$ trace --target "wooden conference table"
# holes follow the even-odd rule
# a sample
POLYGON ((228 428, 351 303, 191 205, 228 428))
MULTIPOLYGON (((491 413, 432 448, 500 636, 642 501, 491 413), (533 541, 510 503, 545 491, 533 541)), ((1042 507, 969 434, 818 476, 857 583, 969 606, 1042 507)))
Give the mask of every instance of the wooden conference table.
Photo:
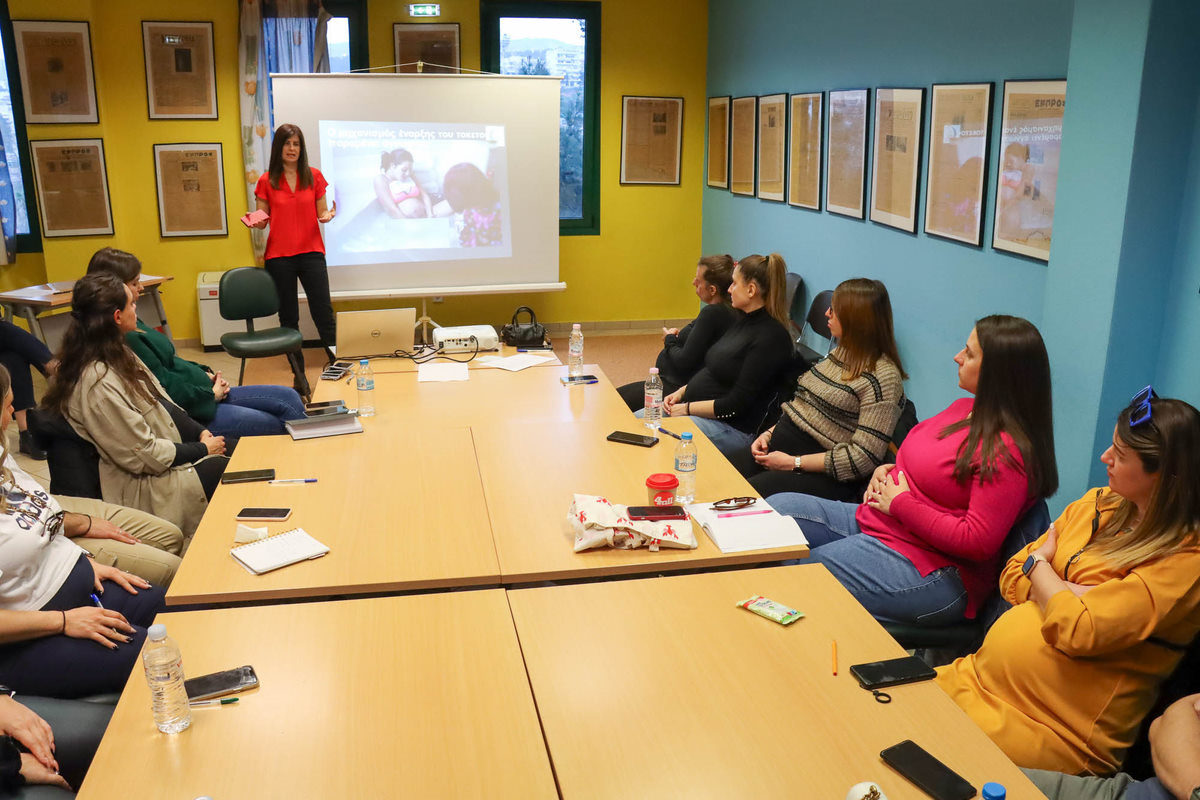
MULTIPOLYGON (((0 311, 5 321, 12 322, 15 314, 21 316, 28 324, 30 332, 45 344, 47 340, 39 319, 40 315, 70 306, 75 280, 34 285, 0 293, 0 311)), ((169 339, 172 335, 159 291, 160 284, 173 280, 173 276, 155 276, 143 274, 140 279, 145 295, 159 319, 155 326, 160 325, 169 339)))

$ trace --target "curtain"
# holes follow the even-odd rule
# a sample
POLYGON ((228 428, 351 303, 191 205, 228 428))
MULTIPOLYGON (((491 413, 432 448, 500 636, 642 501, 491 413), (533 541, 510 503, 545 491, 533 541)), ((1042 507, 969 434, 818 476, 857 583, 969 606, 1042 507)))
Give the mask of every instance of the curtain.
MULTIPOLYGON (((326 24, 329 17, 317 0, 241 0, 240 19, 239 64, 243 159, 245 168, 247 208, 255 208, 254 191, 258 178, 269 166, 271 138, 275 125, 271 108, 271 90, 269 76, 271 72, 328 72, 328 50, 326 44, 326 24)), ((262 263, 267 231, 250 229, 256 262, 262 263)))
MULTIPOLYGON (((8 162, 10 155, 2 132, 0 132, 0 225, 2 229, 4 245, 4 264, 14 263, 16 256, 16 234, 17 210, 8 162)), ((14 151, 10 154, 14 161, 14 167, 18 172, 20 168, 18 154, 14 151)))

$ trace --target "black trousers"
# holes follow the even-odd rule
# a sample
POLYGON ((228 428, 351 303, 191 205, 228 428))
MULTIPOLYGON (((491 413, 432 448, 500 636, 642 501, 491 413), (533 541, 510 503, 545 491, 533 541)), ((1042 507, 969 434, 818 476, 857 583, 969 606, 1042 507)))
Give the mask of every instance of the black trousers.
POLYGON ((48 347, 31 334, 11 323, 0 320, 0 361, 10 372, 12 389, 14 397, 13 406, 16 411, 24 411, 36 405, 30 368, 36 368, 45 375, 45 366, 53 357, 48 347))
POLYGON ((265 260, 265 268, 274 281, 279 302, 279 316, 281 326, 299 330, 299 309, 297 281, 303 286, 312 318, 323 344, 328 348, 336 345, 336 325, 331 302, 328 274, 324 253, 310 252, 292 256, 273 258, 265 260))
MULTIPOLYGON (((825 473, 781 471, 764 469, 755 460, 747 448, 729 457, 730 461, 762 497, 766 498, 774 494, 793 492, 847 502, 861 501, 863 483, 857 482, 843 483, 825 473)), ((781 415, 772 435, 770 449, 796 456, 825 452, 825 448, 810 435, 797 427, 786 413, 781 415)))

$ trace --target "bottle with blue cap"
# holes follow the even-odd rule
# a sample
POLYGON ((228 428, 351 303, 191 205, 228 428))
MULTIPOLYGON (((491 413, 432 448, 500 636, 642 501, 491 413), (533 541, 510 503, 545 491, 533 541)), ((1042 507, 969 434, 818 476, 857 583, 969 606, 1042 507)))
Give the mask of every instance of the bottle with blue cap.
POLYGON ((981 794, 982 800, 1006 800, 1006 787, 1000 783, 992 782, 986 782, 983 787, 981 794))
POLYGON ((677 502, 682 505, 693 502, 695 497, 695 485, 697 465, 697 454, 692 432, 684 432, 676 448, 674 456, 674 470, 679 482, 676 494, 677 502))

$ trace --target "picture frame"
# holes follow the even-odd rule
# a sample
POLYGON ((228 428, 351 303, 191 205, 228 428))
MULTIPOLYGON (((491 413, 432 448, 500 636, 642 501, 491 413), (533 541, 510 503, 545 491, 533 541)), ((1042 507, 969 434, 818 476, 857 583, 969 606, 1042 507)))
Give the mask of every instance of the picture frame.
POLYGON ((746 96, 733 98, 731 105, 730 158, 729 173, 729 187, 732 194, 753 197, 755 193, 755 165, 757 122, 757 96, 746 96))
POLYGON ((925 90, 921 88, 877 88, 875 92, 870 209, 870 221, 915 234, 918 214, 917 197, 920 175, 925 90))
POLYGON ((761 95, 758 100, 757 125, 757 195, 760 199, 779 202, 785 202, 787 131, 787 94, 761 95))
POLYGON ((85 21, 14 20, 12 24, 21 84, 26 124, 99 123, 89 24, 85 21))
POLYGON ((866 164, 870 89, 851 89, 846 90, 831 90, 828 94, 828 118, 825 175, 825 208, 827 212, 863 220, 865 213, 866 164))
POLYGON ((114 233, 102 138, 78 139, 31 140, 30 144, 38 206, 42 224, 42 235, 47 238, 100 235, 110 235, 114 233))
POLYGON ((395 73, 457 74, 461 68, 460 23, 393 23, 393 36, 395 73), (417 62, 424 62, 419 70, 417 62))
POLYGON ((152 120, 165 119, 218 119, 218 111, 212 22, 156 21, 143 20, 141 24, 145 67, 148 117, 152 120))
POLYGON ((990 155, 990 132, 995 84, 986 83, 934 84, 931 89, 928 165, 924 221, 924 233, 976 247, 982 247, 985 193, 990 155))
POLYGON ((824 92, 793 94, 789 96, 788 151, 788 205, 818 211, 821 207, 824 106, 824 92))
POLYGON ((708 97, 708 121, 707 186, 714 188, 729 189, 730 137, 730 96, 708 97))
POLYGON ((622 185, 648 184, 653 185, 680 185, 684 97, 622 96, 622 111, 620 181, 622 185))
POLYGON ((998 158, 992 248, 1048 263, 1051 244, 1067 86, 1065 79, 1037 81, 1005 81, 1001 130, 998 145, 998 158))
POLYGON ((163 238, 228 235, 223 167, 222 143, 170 143, 152 145, 160 227, 160 234, 163 238))

